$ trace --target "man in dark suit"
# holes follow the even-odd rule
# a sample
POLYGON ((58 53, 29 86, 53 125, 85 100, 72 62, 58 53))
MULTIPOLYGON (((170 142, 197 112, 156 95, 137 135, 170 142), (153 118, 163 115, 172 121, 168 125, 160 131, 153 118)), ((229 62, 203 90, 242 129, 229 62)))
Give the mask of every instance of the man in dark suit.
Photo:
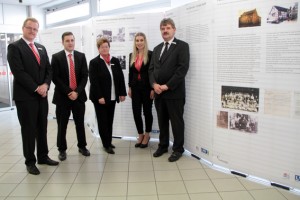
POLYGON ((54 166, 60 164, 56 161, 51 160, 48 156, 47 133, 47 127, 48 105, 47 94, 52 78, 52 72, 47 53, 45 47, 39 44, 34 42, 36 36, 38 31, 39 25, 38 21, 34 18, 27 18, 24 22, 22 27, 23 37, 19 40, 9 45, 7 57, 11 70, 14 76, 13 91, 13 98, 15 101, 19 121, 21 128, 23 147, 23 155, 24 153, 26 167, 28 172, 35 175, 39 174, 40 172, 36 166, 36 160, 38 159, 38 164, 45 164, 54 166), (35 140, 37 144, 37 159, 35 156, 35 140))
POLYGON ((69 118, 72 110, 73 117, 75 124, 78 143, 77 144, 80 153, 85 156, 90 156, 90 152, 86 147, 86 140, 84 123, 85 103, 87 100, 87 96, 85 91, 85 87, 87 83, 88 75, 87 63, 85 54, 74 50, 75 44, 75 38, 72 32, 66 32, 62 34, 62 45, 64 46, 64 50, 52 55, 51 65, 53 70, 53 81, 55 85, 55 89, 53 99, 53 103, 56 104, 56 116, 58 128, 57 132, 57 145, 59 153, 58 158, 62 161, 67 158, 66 149, 67 151, 67 144, 66 135, 69 118))
POLYGON ((172 130, 174 138, 173 148, 173 152, 168 159, 171 163, 179 159, 184 151, 184 121, 183 117, 185 101, 185 77, 189 68, 189 60, 190 56, 189 51, 189 46, 186 42, 179 40, 174 37, 176 30, 176 28, 173 20, 169 18, 164 18, 160 24, 160 29, 164 42, 154 48, 151 61, 149 68, 149 77, 150 83, 154 89, 156 95, 155 98, 155 105, 157 112, 159 128, 160 128, 159 143, 158 150, 152 155, 155 157, 159 157, 168 151, 169 141, 169 119, 171 122, 172 130))

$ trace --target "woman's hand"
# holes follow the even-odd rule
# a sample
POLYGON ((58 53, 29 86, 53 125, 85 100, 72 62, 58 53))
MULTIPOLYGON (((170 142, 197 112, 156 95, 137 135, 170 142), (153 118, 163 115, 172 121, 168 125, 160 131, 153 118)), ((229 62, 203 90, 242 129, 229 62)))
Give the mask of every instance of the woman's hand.
POLYGON ((150 95, 150 99, 154 99, 155 95, 154 97, 155 93, 154 90, 151 90, 150 95))
POLYGON ((125 100, 126 97, 124 96, 120 96, 119 98, 120 102, 126 101, 125 100))
POLYGON ((131 88, 129 86, 128 95, 131 99, 132 98, 131 93, 131 88))

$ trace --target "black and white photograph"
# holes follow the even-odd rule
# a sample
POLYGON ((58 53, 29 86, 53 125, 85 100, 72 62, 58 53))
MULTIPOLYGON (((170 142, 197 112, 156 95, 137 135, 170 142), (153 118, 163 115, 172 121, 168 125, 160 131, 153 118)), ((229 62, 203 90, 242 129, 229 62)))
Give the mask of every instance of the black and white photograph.
POLYGON ((112 41, 115 42, 125 42, 125 27, 121 27, 117 29, 116 32, 113 32, 112 41))
POLYGON ((222 86, 221 93, 221 100, 222 108, 225 108, 238 110, 252 112, 258 112, 259 110, 259 89, 257 88, 237 87, 231 86, 222 86))
POLYGON ((252 116, 250 115, 238 113, 231 113, 229 117, 229 128, 232 130, 236 130, 249 133, 257 133, 258 124, 257 117, 252 116))
POLYGON ((110 43, 111 41, 112 43, 112 31, 110 30, 101 30, 99 34, 97 35, 97 39, 104 37, 108 39, 110 43))
POLYGON ((122 70, 125 70, 126 68, 126 56, 124 55, 120 55, 115 57, 119 59, 122 70))
POLYGON ((135 36, 136 32, 130 32, 129 35, 129 41, 133 41, 135 36))

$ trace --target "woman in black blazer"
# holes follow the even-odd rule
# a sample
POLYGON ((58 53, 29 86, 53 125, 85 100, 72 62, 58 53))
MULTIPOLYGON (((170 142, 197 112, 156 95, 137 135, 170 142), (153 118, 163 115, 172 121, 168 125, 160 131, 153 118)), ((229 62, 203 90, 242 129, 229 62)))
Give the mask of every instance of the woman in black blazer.
POLYGON ((129 89, 128 94, 132 99, 132 108, 135 122, 139 137, 135 147, 146 148, 150 139, 150 135, 149 134, 152 130, 153 117, 152 112, 152 107, 154 95, 154 91, 150 85, 149 80, 148 74, 148 70, 151 58, 152 52, 148 50, 148 46, 146 37, 144 33, 138 32, 134 38, 133 52, 129 56, 130 60, 129 67, 129 89), (145 119, 145 132, 144 132, 142 116, 142 106, 143 110, 145 119))
POLYGON ((98 125, 99 132, 102 142, 104 148, 107 153, 112 154, 116 153, 112 149, 116 147, 111 143, 112 141, 113 122, 116 102, 118 103, 125 101, 126 92, 124 76, 121 67, 119 60, 115 57, 111 57, 109 53, 110 49, 110 41, 106 38, 101 38, 97 40, 97 47, 100 55, 91 60, 89 66, 90 90, 89 98, 93 102, 95 109, 98 125))

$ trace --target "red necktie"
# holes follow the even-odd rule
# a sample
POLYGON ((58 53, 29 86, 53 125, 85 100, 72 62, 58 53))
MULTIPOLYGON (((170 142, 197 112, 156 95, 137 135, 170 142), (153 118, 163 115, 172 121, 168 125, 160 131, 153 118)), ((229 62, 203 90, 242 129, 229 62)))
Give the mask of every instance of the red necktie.
POLYGON ((70 87, 73 91, 74 90, 77 88, 76 78, 74 64, 72 57, 72 54, 69 54, 68 57, 69 57, 70 69, 70 83, 69 81, 70 85, 70 87))
POLYGON ((29 43, 29 45, 37 60, 40 65, 40 57, 38 53, 36 51, 34 47, 34 44, 33 43, 29 43))

